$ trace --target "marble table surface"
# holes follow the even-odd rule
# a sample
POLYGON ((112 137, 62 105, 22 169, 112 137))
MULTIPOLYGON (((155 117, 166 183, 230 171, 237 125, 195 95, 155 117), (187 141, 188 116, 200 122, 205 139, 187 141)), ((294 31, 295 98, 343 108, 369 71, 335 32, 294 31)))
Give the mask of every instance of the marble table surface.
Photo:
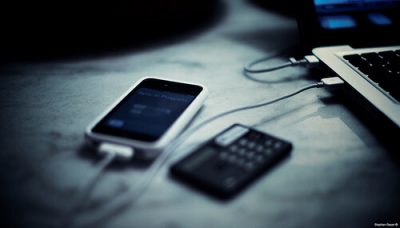
MULTIPOLYGON (((349 100, 324 89, 312 89, 294 97, 270 106, 231 115, 204 127, 184 142, 161 169, 139 198, 133 199, 151 173, 151 167, 139 163, 117 164, 107 168, 87 202, 87 210, 74 214, 71 224, 78 227, 331 227, 373 227, 375 223, 400 223, 400 172, 398 155, 392 147, 386 145, 370 125, 367 113, 357 109, 349 100), (223 202, 189 188, 170 178, 168 174, 169 165, 189 152, 195 146, 211 137, 221 130, 236 122, 249 125, 292 142, 294 146, 291 156, 232 200, 223 202)), ((84 146, 83 132, 86 126, 102 111, 129 88, 135 81, 144 76, 155 76, 190 81, 203 84, 209 89, 209 97, 193 124, 228 109, 261 102, 286 94, 318 80, 317 74, 299 66, 272 73, 254 76, 266 82, 260 83, 245 78, 242 71, 244 63, 298 44, 297 26, 294 19, 273 11, 264 10, 246 1, 222 1, 225 13, 219 20, 206 29, 181 39, 143 48, 111 53, 104 55, 9 64, 2 66, 0 81, 0 129, 1 210, 0 223, 12 227, 60 227, 66 217, 66 213, 77 201, 80 192, 96 174, 98 158, 84 146)), ((285 61, 282 57, 272 62, 285 61)))

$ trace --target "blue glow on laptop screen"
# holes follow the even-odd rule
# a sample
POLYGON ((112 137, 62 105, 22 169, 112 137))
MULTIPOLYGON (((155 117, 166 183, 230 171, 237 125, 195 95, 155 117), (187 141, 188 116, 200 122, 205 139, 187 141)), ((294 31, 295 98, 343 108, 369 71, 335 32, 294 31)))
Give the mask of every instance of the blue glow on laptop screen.
POLYGON ((322 28, 331 30, 338 29, 346 29, 355 28, 361 26, 382 26, 391 25, 398 22, 399 16, 394 12, 393 8, 400 9, 400 0, 314 0, 314 4, 319 21, 322 28))

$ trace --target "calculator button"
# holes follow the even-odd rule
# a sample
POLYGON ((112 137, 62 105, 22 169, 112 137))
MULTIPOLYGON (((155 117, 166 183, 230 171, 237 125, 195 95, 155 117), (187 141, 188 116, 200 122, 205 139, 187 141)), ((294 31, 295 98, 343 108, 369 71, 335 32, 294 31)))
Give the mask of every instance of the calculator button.
POLYGON ((247 139, 241 139, 239 142, 239 144, 243 146, 247 145, 248 141, 247 139))
POLYGON ((243 155, 245 155, 247 153, 247 149, 243 147, 239 149, 238 154, 243 155))
POLYGON ((253 152, 248 152, 246 155, 247 158, 249 159, 253 159, 255 155, 254 154, 253 152))
POLYGON ((238 146, 237 145, 233 145, 229 147, 229 150, 232 152, 237 152, 238 150, 238 146))
POLYGON ((269 147, 272 146, 273 142, 273 140, 269 139, 267 140, 266 140, 264 144, 269 147))
POLYGON ((256 143, 252 141, 250 142, 249 142, 247 146, 249 147, 247 148, 254 149, 256 145, 256 143))
POLYGON ((274 152, 273 151, 271 148, 267 148, 264 152, 265 155, 270 155, 274 152))

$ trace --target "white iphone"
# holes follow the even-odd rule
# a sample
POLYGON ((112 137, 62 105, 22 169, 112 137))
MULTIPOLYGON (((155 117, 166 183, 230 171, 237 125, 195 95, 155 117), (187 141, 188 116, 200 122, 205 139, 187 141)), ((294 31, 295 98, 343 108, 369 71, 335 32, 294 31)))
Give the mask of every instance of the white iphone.
POLYGON ((174 140, 183 129, 201 108, 208 94, 207 90, 203 85, 189 83, 178 81, 172 81, 159 78, 148 77, 140 80, 131 87, 123 96, 92 123, 88 127, 85 134, 88 140, 99 143, 104 142, 117 144, 145 150, 161 150, 173 140, 174 140))

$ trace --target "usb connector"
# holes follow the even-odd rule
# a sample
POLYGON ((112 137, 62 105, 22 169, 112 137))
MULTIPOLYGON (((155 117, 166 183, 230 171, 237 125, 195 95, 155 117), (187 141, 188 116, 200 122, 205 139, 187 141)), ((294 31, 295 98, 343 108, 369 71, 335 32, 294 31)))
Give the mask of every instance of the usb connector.
POLYGON ((336 89, 344 85, 344 81, 339 77, 328 77, 330 78, 325 78, 321 79, 321 83, 323 87, 326 87, 330 89, 336 89))
POLYGON ((328 77, 330 78, 325 78, 321 79, 321 82, 326 86, 336 86, 344 84, 344 81, 339 77, 328 77))
POLYGON ((304 55, 304 59, 306 62, 308 67, 311 67, 319 64, 320 61, 319 60, 316 56, 312 55, 306 55, 305 57, 304 55))

